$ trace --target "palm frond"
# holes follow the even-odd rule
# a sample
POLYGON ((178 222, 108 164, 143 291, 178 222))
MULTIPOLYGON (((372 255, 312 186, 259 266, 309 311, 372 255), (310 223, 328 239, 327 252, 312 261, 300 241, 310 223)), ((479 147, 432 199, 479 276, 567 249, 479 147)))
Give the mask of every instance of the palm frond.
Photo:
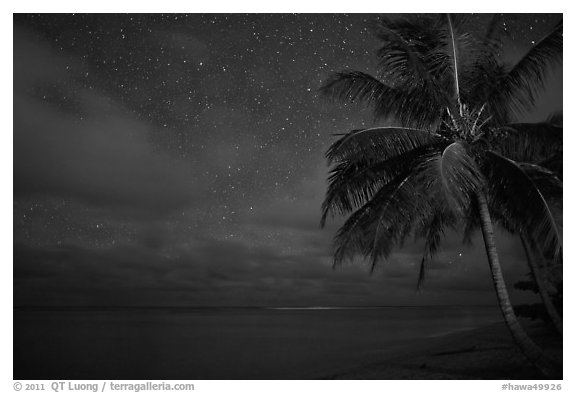
POLYGON ((562 247, 558 230, 548 203, 539 188, 538 184, 549 188, 560 187, 555 176, 545 169, 532 164, 521 164, 493 152, 487 152, 486 160, 487 168, 486 174, 490 188, 489 194, 494 211, 502 215, 506 222, 518 231, 525 231, 533 238, 540 243, 545 253, 557 260, 561 257, 562 247))
POLYGON ((419 292, 422 288, 427 276, 427 272, 429 265, 433 260, 440 247, 440 245, 444 237, 446 229, 455 229, 458 220, 451 210, 441 203, 435 205, 431 215, 427 219, 422 221, 424 229, 420 234, 425 238, 424 253, 420 263, 417 285, 417 289, 419 292))
POLYGON ((462 72, 461 94, 463 103, 470 107, 475 107, 482 104, 486 106, 486 114, 493 117, 491 123, 500 124, 509 122, 509 114, 502 97, 493 96, 494 82, 503 78, 507 74, 507 69, 500 64, 502 45, 502 38, 505 34, 499 14, 494 14, 492 17, 485 30, 477 33, 474 44, 475 52, 470 61, 462 72))
POLYGON ((389 23, 379 25, 376 33, 376 37, 385 44, 376 52, 379 58, 379 77, 387 80, 391 83, 401 84, 410 83, 421 83, 424 81, 430 81, 431 75, 427 68, 422 55, 418 49, 424 47, 423 43, 421 39, 410 36, 405 37, 401 29, 398 29, 395 24, 389 23))
POLYGON ((481 189, 484 181, 482 175, 473 158, 467 152, 465 147, 459 142, 454 142, 447 147, 443 152, 441 158, 438 162, 440 176, 447 200, 451 201, 451 207, 457 211, 462 213, 468 210, 474 195, 481 189))
MULTIPOLYGON (((408 197, 403 199, 404 204, 411 201, 409 193, 403 192, 403 188, 407 188, 411 183, 407 181, 413 173, 411 172, 404 176, 399 176, 379 190, 373 198, 349 217, 344 224, 338 231, 335 237, 334 242, 336 248, 334 254, 334 267, 340 264, 344 261, 350 259, 359 254, 367 257, 371 252, 373 244, 373 238, 370 234, 379 215, 380 208, 390 205, 386 202, 398 194, 408 197)), ((394 244, 393 239, 387 239, 386 246, 387 250, 380 249, 386 254, 390 252, 394 244)))
POLYGON ((380 97, 389 95, 393 92, 392 88, 376 78, 366 73, 355 71, 345 71, 331 75, 321 87, 320 91, 325 97, 343 102, 363 102, 367 104, 373 104, 380 97))
POLYGON ((368 251, 371 261, 371 272, 373 272, 379 260, 387 257, 395 243, 400 241, 399 233, 407 233, 406 228, 411 226, 412 221, 419 206, 422 202, 420 198, 414 198, 417 191, 411 181, 416 177, 417 173, 413 172, 405 178, 388 194, 379 207, 379 212, 374 215, 378 217, 375 223, 375 229, 371 231, 369 239, 372 239, 372 245, 368 251))
POLYGON ((518 163, 519 166, 526 174, 530 178, 546 201, 557 200, 561 200, 563 196, 563 184, 559 177, 552 171, 539 165, 530 163, 518 163))
POLYGON ((357 160, 345 160, 336 165, 330 172, 328 189, 322 207, 321 226, 325 226, 327 215, 346 214, 368 202, 379 188, 404 171, 406 167, 410 167, 418 164, 422 157, 433 152, 439 152, 448 144, 443 141, 421 146, 381 161, 365 159, 357 160))
POLYGON ((379 59, 378 76, 394 86, 415 87, 421 87, 436 85, 435 76, 438 72, 429 61, 433 53, 439 49, 435 39, 439 25, 437 15, 421 15, 417 18, 403 18, 383 16, 375 29, 375 35, 380 41, 382 45, 376 53, 379 59))
POLYGON ((474 235, 480 227, 480 223, 477 203, 476 199, 473 199, 468 212, 465 213, 464 218, 464 226, 462 238, 462 243, 467 246, 471 246, 473 244, 472 240, 474 235))
POLYGON ((441 149, 436 148, 429 151, 425 154, 420 155, 419 161, 412 166, 413 170, 411 176, 406 179, 402 185, 401 192, 395 192, 381 208, 377 218, 375 230, 370 233, 373 243, 369 253, 371 260, 371 269, 373 270, 380 259, 386 258, 393 246, 403 244, 404 238, 412 231, 429 233, 429 229, 427 224, 431 222, 431 217, 441 212, 443 214, 437 218, 446 220, 450 212, 440 190, 437 161, 441 159, 441 149), (431 195, 439 194, 435 197, 431 195))
POLYGON ((437 152, 419 155, 418 161, 411 166, 405 167, 402 174, 394 177, 391 181, 381 187, 372 199, 350 216, 338 232, 335 238, 336 249, 334 256, 334 264, 337 265, 358 254, 371 259, 372 271, 379 260, 384 259, 389 255, 394 246, 401 244, 416 221, 429 214, 430 208, 427 199, 423 197, 426 190, 427 179, 431 176, 437 175, 436 162, 439 156, 437 152))
POLYGON ((538 123, 520 123, 508 124, 492 131, 486 135, 487 139, 493 150, 506 157, 519 162, 529 162, 536 163, 550 158, 563 150, 563 132, 562 127, 553 124, 547 121, 538 123))
POLYGON ((439 99, 436 95, 432 95, 429 90, 424 91, 416 88, 391 87, 371 75, 362 72, 352 71, 346 71, 333 74, 320 89, 321 94, 329 98, 343 102, 357 102, 372 106, 375 119, 395 120, 406 126, 432 125, 437 124, 440 120, 444 102, 439 99))
POLYGON ((354 130, 344 136, 331 145, 326 154, 327 159, 329 164, 338 161, 345 160, 349 161, 370 160, 385 160, 402 154, 419 147, 442 142, 447 140, 444 137, 421 129, 402 127, 376 127, 366 129, 354 130))
POLYGON ((563 152, 561 151, 554 154, 548 158, 539 162, 539 165, 551 171, 556 174, 561 181, 563 178, 563 152))
POLYGON ((545 82, 547 73, 551 66, 560 62, 562 57, 563 41, 563 24, 561 21, 552 31, 530 49, 514 66, 506 75, 505 77, 497 81, 493 90, 494 95, 503 97, 505 99, 506 107, 512 112, 518 115, 524 113, 532 108, 535 102, 539 92, 543 87, 545 82))
POLYGON ((420 264, 417 289, 420 290, 426 277, 427 266, 433 258, 437 251, 444 234, 446 228, 455 229, 462 217, 470 227, 466 227, 470 234, 472 230, 471 225, 477 224, 470 218, 475 208, 475 200, 474 195, 483 187, 484 181, 483 177, 473 158, 467 152, 465 147, 460 142, 454 142, 444 149, 437 162, 437 174, 435 182, 430 183, 428 198, 433 201, 433 212, 427 220, 422 221, 420 229, 416 234, 426 239, 424 254, 420 264))
POLYGON ((487 107, 485 113, 493 117, 489 124, 498 125, 509 123, 512 117, 507 104, 507 97, 502 94, 494 94, 497 89, 496 83, 507 75, 507 70, 504 65, 500 64, 494 54, 487 53, 480 56, 478 61, 463 74, 462 88, 462 98, 463 102, 472 107, 482 103, 487 107))

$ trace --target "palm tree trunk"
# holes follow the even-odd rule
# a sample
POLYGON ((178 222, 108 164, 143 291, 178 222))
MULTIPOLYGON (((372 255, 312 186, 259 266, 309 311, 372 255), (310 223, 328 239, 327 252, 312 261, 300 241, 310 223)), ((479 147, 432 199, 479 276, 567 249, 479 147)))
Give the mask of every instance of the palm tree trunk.
POLYGON ((501 268, 496 248, 494 232, 486 198, 484 194, 478 192, 477 197, 479 207, 481 226, 487 255, 499 305, 506 324, 514 340, 520 349, 528 359, 533 364, 547 377, 554 379, 562 379, 562 365, 546 355, 528 336, 516 317, 507 290, 501 268))
POLYGON ((537 286, 539 294, 547 312, 555 327, 562 336, 563 333, 563 323, 562 318, 558 313, 553 304, 542 276, 540 268, 534 259, 533 255, 524 233, 521 233, 520 236, 526 255, 528 263, 537 286))

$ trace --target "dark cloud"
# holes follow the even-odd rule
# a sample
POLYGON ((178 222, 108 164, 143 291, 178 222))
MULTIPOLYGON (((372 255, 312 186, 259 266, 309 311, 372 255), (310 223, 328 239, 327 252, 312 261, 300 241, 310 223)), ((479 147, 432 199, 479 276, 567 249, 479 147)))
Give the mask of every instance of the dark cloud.
MULTIPOLYGON (((15 305, 56 305, 60 304, 91 305, 242 305, 244 301, 252 305, 305 305, 310 303, 341 304, 459 304, 471 302, 486 303, 493 301, 491 276, 482 251, 475 248, 464 251, 464 257, 442 255, 431 265, 423 294, 417 294, 415 286, 418 272, 419 251, 408 248, 396 253, 371 276, 364 264, 345 265, 335 270, 330 269, 331 253, 321 248, 305 253, 287 253, 273 246, 250 247, 242 242, 204 239, 176 250, 156 244, 111 247, 107 249, 93 249, 71 246, 30 247, 22 244, 15 244, 14 256, 15 305)), ((515 256, 517 240, 502 236, 501 252, 506 278, 518 281, 528 271, 523 261, 515 256)), ((518 299, 529 299, 528 294, 516 293, 518 299)))
MULTIPOLYGON (((194 169, 182 161, 167 155, 163 156, 154 152, 146 140, 147 126, 132 119, 112 114, 104 120, 95 121, 89 118, 80 123, 57 112, 48 110, 38 103, 17 97, 15 104, 14 162, 15 172, 14 192, 17 197, 32 194, 73 197, 95 205, 137 207, 151 211, 167 211, 191 204, 203 191, 204 185, 195 180, 194 169)), ((98 105, 98 100, 104 101, 103 97, 91 97, 86 100, 91 109, 98 105)))
POLYGON ((199 196, 206 191, 207 184, 198 182, 200 168, 188 162, 168 154, 155 151, 149 140, 153 127, 131 116, 121 104, 102 94, 82 87, 61 71, 67 67, 76 67, 75 63, 30 39, 24 32, 16 35, 15 55, 14 128, 14 196, 25 197, 30 195, 75 198, 87 203, 113 208, 117 205, 127 210, 140 209, 150 213, 158 212, 162 213, 194 204, 199 196), (45 93, 41 86, 51 86, 58 98, 69 97, 64 103, 39 95, 45 93), (62 105, 77 108, 81 116, 80 120, 62 109, 62 105))

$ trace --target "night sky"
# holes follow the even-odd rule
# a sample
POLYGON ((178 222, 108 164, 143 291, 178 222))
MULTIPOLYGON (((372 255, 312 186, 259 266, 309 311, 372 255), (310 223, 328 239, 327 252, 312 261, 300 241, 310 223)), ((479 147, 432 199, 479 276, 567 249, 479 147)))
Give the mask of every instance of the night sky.
MULTIPOLYGON (((359 106, 331 103, 319 97, 317 90, 332 72, 349 69, 374 73, 378 44, 370 32, 377 15, 158 14, 154 15, 14 15, 14 305, 55 305, 254 306, 496 304, 481 238, 476 239, 474 248, 463 248, 457 235, 449 234, 420 295, 415 290, 423 244, 410 241, 371 276, 362 262, 332 270, 332 238, 342 219, 320 229, 320 207, 326 187, 327 167, 323 155, 337 133, 374 124, 370 112, 359 106)), ((508 32, 506 58, 517 59, 560 20, 560 15, 504 15, 502 21, 508 32)), ((518 240, 504 235, 497 240, 509 286, 528 272, 518 240)), ((562 67, 554 70, 537 110, 520 120, 537 121, 562 108, 562 67)), ((476 26, 486 21, 487 16, 472 16, 470 24, 476 26)), ((513 300, 526 301, 528 293, 513 291, 513 300)))

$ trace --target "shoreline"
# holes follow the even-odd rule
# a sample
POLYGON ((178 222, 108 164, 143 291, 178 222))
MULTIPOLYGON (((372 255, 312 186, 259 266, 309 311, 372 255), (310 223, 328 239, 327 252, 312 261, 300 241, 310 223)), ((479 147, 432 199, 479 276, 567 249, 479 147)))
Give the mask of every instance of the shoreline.
MULTIPOLYGON (((501 322, 482 327, 419 340, 385 350, 370 360, 325 376, 321 379, 348 379, 393 380, 413 379, 420 380, 451 379, 486 379, 525 380, 546 379, 535 367, 531 365, 516 346, 504 323, 501 322)), ((555 358, 562 359, 562 339, 552 328, 538 322, 522 321, 530 337, 548 353, 555 358)))

